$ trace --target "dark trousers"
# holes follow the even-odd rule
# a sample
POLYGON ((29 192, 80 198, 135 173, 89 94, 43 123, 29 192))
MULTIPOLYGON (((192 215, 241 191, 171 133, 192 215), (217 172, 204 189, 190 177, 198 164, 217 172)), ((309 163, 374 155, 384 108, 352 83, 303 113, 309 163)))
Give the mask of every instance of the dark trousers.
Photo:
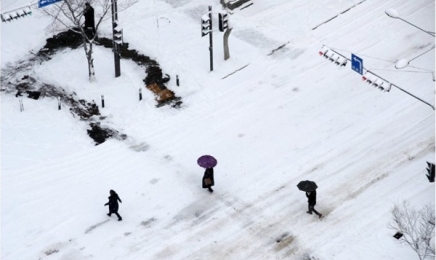
POLYGON ((313 211, 316 215, 320 216, 318 215, 322 215, 314 209, 314 206, 316 205, 313 205, 309 204, 308 207, 308 213, 311 214, 312 214, 313 211))
POLYGON ((86 35, 89 39, 92 39, 96 34, 95 27, 93 26, 84 26, 84 30, 86 35))
POLYGON ((115 214, 117 214, 115 215, 119 218, 117 219, 122 219, 122 218, 118 213, 118 212, 111 212, 107 214, 109 215, 107 216, 111 216, 112 213, 115 214))

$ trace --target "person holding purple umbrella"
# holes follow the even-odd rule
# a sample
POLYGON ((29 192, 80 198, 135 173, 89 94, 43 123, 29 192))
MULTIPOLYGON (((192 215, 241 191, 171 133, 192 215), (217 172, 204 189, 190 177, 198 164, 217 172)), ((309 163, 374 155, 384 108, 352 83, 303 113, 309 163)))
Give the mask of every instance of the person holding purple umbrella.
POLYGON ((213 168, 207 168, 205 171, 202 181, 202 188, 207 188, 210 193, 214 192, 212 191, 214 190, 210 187, 213 186, 214 186, 214 173, 213 168))
POLYGON ((204 155, 197 159, 197 161, 198 165, 206 169, 202 180, 202 188, 207 188, 210 193, 214 192, 213 191, 212 186, 214 186, 214 172, 213 168, 217 165, 217 160, 212 156, 208 155, 204 155))

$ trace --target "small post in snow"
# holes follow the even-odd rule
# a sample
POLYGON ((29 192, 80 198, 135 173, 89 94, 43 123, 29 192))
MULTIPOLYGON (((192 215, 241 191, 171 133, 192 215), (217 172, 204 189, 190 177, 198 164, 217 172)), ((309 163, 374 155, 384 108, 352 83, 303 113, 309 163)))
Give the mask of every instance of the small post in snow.
POLYGON ((177 74, 176 77, 176 85, 179 86, 179 78, 177 74))
POLYGON ((105 105, 104 100, 104 95, 101 95, 101 99, 102 107, 103 109, 105 105))
POLYGON ((142 90, 140 87, 139 92, 139 99, 141 102, 142 98, 142 90))
POLYGON ((19 98, 20 111, 23 112, 24 110, 23 102, 22 98, 19 98))
POLYGON ((61 110, 61 104, 60 97, 58 97, 58 110, 61 110))

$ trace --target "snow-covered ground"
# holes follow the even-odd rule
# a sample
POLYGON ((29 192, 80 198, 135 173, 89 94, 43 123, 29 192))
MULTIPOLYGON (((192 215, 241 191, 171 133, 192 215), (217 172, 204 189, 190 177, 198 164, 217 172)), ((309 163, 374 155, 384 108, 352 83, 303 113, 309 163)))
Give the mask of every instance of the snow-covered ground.
MULTIPOLYGON (((222 9, 218 0, 140 0, 137 4, 118 15, 124 30, 124 39, 131 47, 157 60, 165 73, 173 77, 167 86, 184 101, 180 110, 166 106, 157 109, 153 94, 144 88, 145 69, 125 60, 121 61, 122 76, 114 79, 113 54, 109 49, 95 47, 96 82, 90 83, 87 78, 86 58, 82 49, 62 51, 50 60, 17 75, 32 75, 42 82, 56 85, 89 101, 94 100, 100 105, 100 96, 104 94, 106 107, 100 108, 105 124, 129 136, 125 141, 111 139, 96 147, 87 134, 88 125, 71 114, 66 107, 58 111, 56 99, 23 99, 24 112, 20 112, 18 98, 1 92, 1 258, 6 260, 147 259, 230 259, 380 260, 419 259, 414 251, 394 238, 395 231, 388 228, 392 207, 405 201, 417 209, 435 203, 435 187, 426 178, 426 161, 435 162, 434 72, 435 66, 435 38, 400 20, 391 18, 384 13, 392 7, 404 19, 429 31, 435 32, 435 3, 431 0, 348 1, 254 0, 254 4, 242 10, 236 9, 230 20, 234 28, 229 38, 231 59, 223 60, 222 33, 214 31, 214 72, 209 71, 208 37, 200 37, 200 18, 211 4, 215 13, 222 9), (364 82, 351 66, 339 67, 318 55, 323 44, 350 58, 352 53, 364 59, 364 67, 396 85, 389 93, 380 91, 364 82), (197 165, 197 157, 209 153, 218 159, 213 195, 200 187, 204 170, 197 165), (297 189, 298 182, 307 178, 319 184, 316 209, 324 215, 322 219, 306 214, 307 200, 304 193, 297 189), (117 191, 123 202, 120 206, 121 222, 107 216, 106 204, 110 189, 117 191), (407 68, 397 70, 394 63, 401 59, 412 60, 407 68), (140 87, 144 96, 142 101, 137 100, 140 87), (175 75, 180 77, 180 87, 176 86, 175 75), (331 22, 321 24, 337 15, 331 22)), ((1 25, 1 71, 36 53, 52 35, 44 29, 51 21, 35 8, 32 16, 1 25)), ((24 0, 1 0, 2 12, 27 4, 24 0)), ((111 25, 108 19, 101 27, 100 34, 111 35, 111 25)))

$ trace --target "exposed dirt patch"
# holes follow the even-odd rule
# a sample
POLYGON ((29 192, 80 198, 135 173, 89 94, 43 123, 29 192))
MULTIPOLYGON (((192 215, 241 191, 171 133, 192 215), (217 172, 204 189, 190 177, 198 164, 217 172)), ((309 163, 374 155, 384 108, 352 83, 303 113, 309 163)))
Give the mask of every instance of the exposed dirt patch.
MULTIPOLYGON (((60 33, 51 38, 47 39, 45 46, 27 60, 21 61, 14 65, 8 64, 1 74, 1 91, 8 94, 15 94, 17 98, 25 95, 29 98, 38 99, 41 97, 49 97, 58 98, 63 107, 69 107, 73 116, 77 116, 84 121, 89 121, 90 129, 87 130, 88 134, 96 143, 96 145, 103 143, 106 139, 115 137, 121 140, 125 140, 128 137, 111 128, 104 127, 99 123, 105 119, 101 115, 98 107, 93 101, 91 102, 78 98, 75 93, 67 93, 62 87, 44 83, 37 80, 31 76, 32 67, 47 61, 60 50, 67 48, 75 49, 83 45, 83 40, 81 35, 71 30, 60 33), (31 75, 26 75, 18 77, 19 73, 22 73, 26 71, 31 75)), ((147 75, 144 80, 145 86, 153 84, 159 88, 152 92, 156 95, 157 107, 159 107, 167 104, 177 108, 182 104, 181 98, 175 96, 174 92, 168 89, 165 85, 170 79, 169 75, 163 75, 162 71, 157 62, 149 57, 144 55, 133 49, 129 49, 129 43, 124 43, 120 49, 120 57, 134 61, 139 66, 145 66, 147 75)), ((101 37, 96 44, 108 48, 112 48, 112 40, 107 38, 101 37)))
POLYGON ((287 248, 291 245, 295 238, 291 235, 287 234, 289 233, 285 233, 280 236, 280 237, 276 239, 276 243, 277 243, 275 247, 276 250, 279 251, 285 248, 287 248))

